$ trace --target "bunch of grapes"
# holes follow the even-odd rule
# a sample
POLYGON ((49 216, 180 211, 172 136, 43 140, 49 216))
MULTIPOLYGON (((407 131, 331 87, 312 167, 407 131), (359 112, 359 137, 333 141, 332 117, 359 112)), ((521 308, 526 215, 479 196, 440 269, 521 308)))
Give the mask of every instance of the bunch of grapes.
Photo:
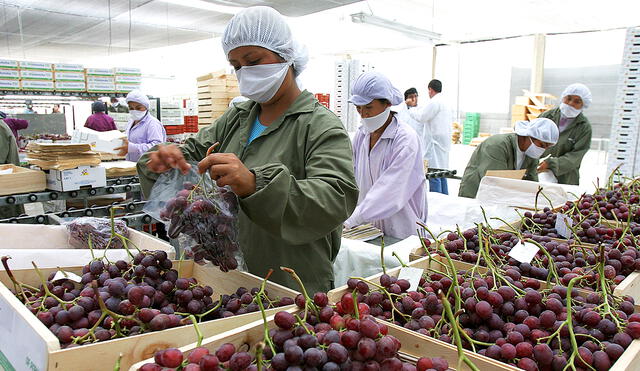
POLYGON ((532 279, 523 280, 505 276, 495 283, 494 275, 484 276, 476 275, 472 277, 462 270, 456 277, 460 290, 450 290, 454 282, 445 274, 435 273, 422 277, 418 291, 407 291, 410 282, 384 274, 380 279, 381 289, 371 289, 365 281, 354 279, 348 280, 348 288, 353 292, 345 293, 336 307, 340 313, 354 313, 354 300, 359 310, 367 312, 378 319, 391 322, 422 334, 449 343, 455 342, 454 328, 460 328, 463 347, 476 351, 480 354, 514 365, 525 370, 563 370, 568 363, 575 362, 576 367, 584 369, 591 367, 598 371, 608 370, 635 338, 640 338, 640 314, 634 314, 633 300, 628 297, 622 299, 604 296, 595 292, 583 297, 575 291, 571 292, 571 313, 567 305, 568 287, 558 285, 547 291, 540 291, 540 283, 532 279), (459 299, 461 306, 455 318, 456 324, 451 323, 445 313, 442 295, 448 293, 447 300, 452 307, 459 299), (602 311, 604 300, 614 307, 610 312, 602 311), (577 345, 577 353, 571 361, 573 338, 577 345), (566 321, 570 314, 573 322, 566 321))
MULTIPOLYGON (((16 282, 16 295, 39 320, 57 336, 63 348, 155 331, 159 331, 190 323, 192 317, 200 322, 258 311, 256 288, 249 290, 242 287, 230 295, 222 295, 220 300, 213 301, 214 290, 210 286, 199 284, 195 278, 180 278, 166 252, 159 250, 151 252, 144 251, 135 255, 132 264, 122 260, 110 264, 96 259, 83 267, 80 283, 64 278, 54 280, 56 272, 51 273, 46 281, 38 287, 33 287, 16 282)), ((262 301, 265 309, 294 304, 293 298, 272 299, 266 296, 262 301)), ((12 278, 6 258, 2 258, 5 268, 12 278)))
POLYGON ((241 254, 237 240, 238 235, 237 218, 238 205, 237 198, 234 193, 225 188, 203 184, 195 185, 190 182, 184 182, 182 190, 177 193, 175 197, 169 200, 160 214, 160 219, 171 222, 168 231, 169 237, 175 238, 181 233, 188 235, 194 240, 195 244, 190 247, 190 252, 196 262, 210 261, 224 271, 236 269, 239 263, 237 257, 241 254))
MULTIPOLYGON (((271 371, 293 371, 312 370, 337 371, 444 371, 449 369, 447 362, 441 358, 419 358, 416 364, 401 361, 399 354, 401 345, 398 339, 388 334, 388 327, 365 312, 359 313, 359 319, 350 315, 341 315, 328 305, 328 299, 326 293, 316 293, 313 298, 314 314, 308 314, 306 322, 300 321, 290 312, 278 312, 273 319, 276 327, 269 330, 267 344, 262 353, 261 361, 255 359, 255 352, 241 351, 232 344, 228 343, 221 345, 214 353, 204 347, 199 347, 186 354, 175 348, 158 351, 154 357, 154 363, 144 364, 139 371, 161 371, 164 367, 185 371, 217 371, 221 370, 238 371, 257 371, 259 361, 263 369, 271 371)), ((295 299, 300 307, 305 307, 305 300, 301 295, 295 299)))
MULTIPOLYGON (((69 234, 69 241, 72 246, 79 248, 93 248, 97 249, 118 248, 124 248, 122 238, 113 237, 111 227, 112 220, 108 219, 91 217, 81 217, 75 219, 67 224, 66 227, 69 234)), ((117 220, 113 219, 115 233, 128 239, 129 233, 126 223, 122 220, 117 220)))
POLYGON ((601 217, 608 220, 616 220, 625 222, 629 221, 640 222, 640 208, 636 206, 640 203, 640 195, 637 193, 632 193, 621 188, 614 190, 609 190, 601 189, 595 194, 587 194, 583 195, 575 202, 568 202, 565 206, 572 209, 576 209, 575 212, 585 216, 590 216, 601 217))

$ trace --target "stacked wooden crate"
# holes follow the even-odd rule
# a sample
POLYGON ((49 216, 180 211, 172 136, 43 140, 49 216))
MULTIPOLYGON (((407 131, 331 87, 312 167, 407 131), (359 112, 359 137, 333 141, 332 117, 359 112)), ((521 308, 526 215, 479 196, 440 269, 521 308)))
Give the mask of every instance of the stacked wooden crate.
POLYGON ((237 80, 235 74, 226 74, 222 72, 214 72, 197 78, 198 98, 198 122, 199 126, 211 124, 227 110, 230 101, 235 97, 240 95, 237 80))
POLYGON ((553 107, 550 101, 557 98, 549 94, 541 93, 532 93, 523 89, 524 95, 515 97, 515 103, 512 107, 511 111, 512 123, 519 121, 530 121, 536 118, 538 118, 541 113, 553 107))

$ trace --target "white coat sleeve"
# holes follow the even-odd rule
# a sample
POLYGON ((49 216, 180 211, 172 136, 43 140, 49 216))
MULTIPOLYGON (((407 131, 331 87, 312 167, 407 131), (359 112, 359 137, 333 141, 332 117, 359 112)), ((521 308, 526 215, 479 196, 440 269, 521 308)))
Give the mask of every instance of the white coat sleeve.
POLYGON ((440 109, 440 104, 432 100, 425 105, 408 111, 410 116, 415 120, 423 124, 427 124, 439 113, 440 109))

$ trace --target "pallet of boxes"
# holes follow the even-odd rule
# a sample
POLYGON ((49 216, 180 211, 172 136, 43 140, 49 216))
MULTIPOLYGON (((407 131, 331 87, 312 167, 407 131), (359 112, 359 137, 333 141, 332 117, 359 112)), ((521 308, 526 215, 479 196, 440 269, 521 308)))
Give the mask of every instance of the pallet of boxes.
POLYGON ((519 121, 530 121, 539 117, 541 113, 550 109, 553 108, 553 104, 550 104, 552 100, 556 100, 556 97, 552 95, 543 93, 532 93, 523 89, 524 95, 515 97, 515 103, 512 107, 511 112, 512 126, 519 121))
POLYGON ((237 80, 235 74, 215 73, 211 73, 197 78, 198 100, 198 124, 200 128, 213 123, 218 118, 228 109, 230 101, 235 97, 240 95, 237 80))

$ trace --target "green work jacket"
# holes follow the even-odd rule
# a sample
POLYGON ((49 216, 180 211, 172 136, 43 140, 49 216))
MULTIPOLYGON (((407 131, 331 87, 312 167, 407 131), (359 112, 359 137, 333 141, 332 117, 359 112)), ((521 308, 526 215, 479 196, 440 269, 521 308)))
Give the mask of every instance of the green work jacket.
MULTIPOLYGON (((590 148, 592 133, 592 129, 589 121, 583 113, 580 113, 567 127, 564 131, 560 133, 558 143, 546 150, 543 156, 552 155, 547 161, 550 169, 556 177, 559 183, 564 184, 579 185, 580 176, 579 171, 583 157, 590 148)), ((553 120, 558 125, 561 117, 560 109, 557 107, 544 112, 539 116, 553 120)))
MULTIPOLYGON (((221 142, 215 151, 236 154, 256 176, 256 193, 240 199, 239 226, 240 243, 249 272, 262 277, 273 268, 272 280, 298 290, 298 285, 288 274, 280 270, 280 266, 293 268, 310 292, 330 289, 333 284, 332 263, 340 249, 342 224, 354 210, 358 197, 358 190, 353 171, 352 153, 350 140, 340 120, 316 100, 310 92, 304 90, 289 109, 248 145, 247 141, 252 125, 260 111, 259 104, 249 101, 236 104, 225 112, 214 124, 207 127, 180 146, 187 161, 199 161, 204 158, 207 150, 214 142, 221 142)), ((138 170, 145 195, 149 195, 151 188, 158 175, 146 169, 148 153, 138 161, 138 170)))
MULTIPOLYGON (((475 198, 481 180, 485 175, 488 170, 516 170, 517 155, 515 151, 518 151, 517 136, 515 133, 494 135, 488 138, 479 145, 474 152, 466 168, 460 185, 459 196, 462 197, 475 198)), ((525 155, 521 169, 526 169, 525 180, 538 181, 537 168, 538 160, 529 157, 525 155)))
MULTIPOLYGON (((19 160, 18 151, 16 140, 8 126, 0 119, 0 164, 11 164, 18 165, 20 164, 19 160)), ((24 209, 22 205, 7 205, 3 206, 0 206, 0 219, 12 218, 18 216, 24 212, 24 209)))

